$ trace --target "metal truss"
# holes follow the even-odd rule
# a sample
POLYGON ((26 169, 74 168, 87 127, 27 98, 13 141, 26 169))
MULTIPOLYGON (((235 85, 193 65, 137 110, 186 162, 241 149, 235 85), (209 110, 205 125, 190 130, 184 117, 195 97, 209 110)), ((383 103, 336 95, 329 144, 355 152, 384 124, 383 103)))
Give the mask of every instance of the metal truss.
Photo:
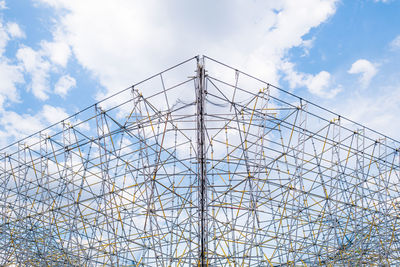
POLYGON ((399 193, 400 171, 399 142, 208 57, 197 56, 107 98, 58 123, 0 150, 0 266, 297 266, 400 265, 400 197, 399 193))

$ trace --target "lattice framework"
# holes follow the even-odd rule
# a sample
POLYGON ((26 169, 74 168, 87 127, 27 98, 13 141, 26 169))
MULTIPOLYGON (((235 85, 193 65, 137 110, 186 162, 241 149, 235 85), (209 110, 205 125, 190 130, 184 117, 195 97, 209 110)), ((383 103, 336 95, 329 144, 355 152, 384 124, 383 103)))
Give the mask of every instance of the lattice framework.
POLYGON ((0 211, 0 265, 135 266, 304 266, 383 265, 400 264, 399 243, 399 179, 400 171, 399 142, 215 60, 204 56, 192 58, 105 99, 50 127, 8 146, 0 151, 0 211))

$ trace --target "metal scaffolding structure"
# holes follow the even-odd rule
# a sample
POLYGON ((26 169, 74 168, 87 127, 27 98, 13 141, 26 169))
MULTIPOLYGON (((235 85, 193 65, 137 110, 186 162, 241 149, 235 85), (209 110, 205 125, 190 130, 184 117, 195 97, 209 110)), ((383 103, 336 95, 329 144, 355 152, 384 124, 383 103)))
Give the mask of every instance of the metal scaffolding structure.
POLYGON ((0 150, 0 266, 295 266, 400 265, 400 146, 399 142, 272 85, 206 56, 197 56, 153 76, 105 99, 43 130, 0 150))

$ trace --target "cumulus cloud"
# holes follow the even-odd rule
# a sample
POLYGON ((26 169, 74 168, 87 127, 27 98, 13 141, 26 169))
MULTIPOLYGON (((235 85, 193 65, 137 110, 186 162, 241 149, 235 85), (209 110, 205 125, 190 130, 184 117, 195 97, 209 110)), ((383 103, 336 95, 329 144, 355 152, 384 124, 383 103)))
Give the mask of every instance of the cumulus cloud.
POLYGON ((400 35, 399 35, 391 41, 389 45, 392 50, 395 50, 400 49, 400 35))
POLYGON ((5 50, 5 48, 9 40, 10 39, 5 27, 4 26, 1 20, 0 21, 0 56, 2 56, 5 50))
POLYGON ((18 24, 14 22, 10 22, 6 24, 7 30, 7 31, 12 38, 23 38, 25 37, 25 33, 23 32, 18 24))
MULTIPOLYGON (((18 49, 16 57, 20 62, 24 69, 31 77, 31 82, 29 87, 35 97, 43 101, 49 99, 50 87, 50 76, 57 73, 57 66, 61 66, 65 67, 70 56, 70 51, 69 46, 63 43, 55 42, 50 42, 42 41, 39 49, 35 50, 27 46, 23 46, 18 49)), ((75 86, 75 79, 67 75, 61 77, 55 86, 55 93, 64 96, 67 94, 69 89, 75 86)))
POLYGON ((353 92, 353 95, 348 96, 342 101, 338 101, 333 108, 338 112, 353 120, 378 131, 382 131, 387 135, 400 141, 400 133, 399 129, 400 121, 398 114, 400 114, 400 83, 387 86, 381 86, 378 92, 372 92, 368 94, 353 92))
MULTIPOLYGON (((30 76, 30 83, 28 87, 32 92, 35 97, 43 101, 49 99, 50 87, 50 77, 55 74, 57 75, 60 69, 65 68, 71 55, 71 51, 69 45, 62 41, 61 42, 62 37, 57 31, 53 33, 53 40, 51 41, 42 40, 38 49, 36 50, 24 45, 20 46, 16 54, 16 57, 23 71, 30 76)), ((0 54, 4 53, 5 47, 9 40, 17 38, 24 38, 25 34, 21 29, 18 24, 11 22, 8 23, 3 27, 0 20, 0 54)), ((67 85, 65 77, 60 80, 65 82, 56 85, 57 90, 56 93, 61 94, 66 93, 75 84, 67 85)), ((69 77, 69 83, 74 82, 73 78, 69 77)))
POLYGON ((41 114, 40 112, 41 115, 48 123, 53 124, 61 121, 69 116, 64 109, 60 107, 56 107, 48 105, 44 105, 41 114))
POLYGON ((0 59, 0 110, 2 109, 4 104, 6 100, 16 102, 19 100, 18 93, 16 86, 19 83, 24 83, 24 78, 20 68, 17 66, 9 64, 5 59, 0 59))
POLYGON ((18 95, 17 84, 24 82, 24 78, 20 67, 12 64, 8 58, 3 55, 5 51, 7 44, 14 38, 22 37, 23 33, 19 27, 16 23, 8 23, 4 24, 0 18, 0 110, 4 109, 4 106, 7 101, 16 102, 19 100, 18 95))
POLYGON ((66 66, 71 55, 71 51, 69 45, 64 42, 60 41, 49 42, 47 41, 43 41, 41 46, 44 52, 54 64, 60 65, 62 67, 66 67, 66 66))
POLYGON ((58 81, 55 86, 54 92, 59 95, 63 97, 65 97, 68 93, 70 89, 76 86, 76 80, 68 75, 63 75, 58 81))
MULTIPOLYGON (((5 145, 16 138, 21 138, 25 136, 41 129, 48 124, 52 124, 68 116, 68 115, 62 108, 45 105, 40 112, 35 115, 25 114, 20 114, 6 109, 11 102, 17 102, 21 101, 18 90, 17 85, 25 82, 24 74, 28 74, 31 78, 29 87, 33 94, 39 99, 44 100, 48 99, 50 91, 49 81, 51 72, 57 72, 56 66, 65 66, 67 62, 70 53, 69 48, 58 42, 56 37, 52 42, 41 41, 38 51, 34 50, 30 47, 22 45, 18 49, 15 55, 18 62, 16 64, 9 58, 5 54, 7 46, 10 42, 18 38, 26 38, 25 33, 17 23, 4 21, 0 17, 0 124, 2 128, 0 131, 0 144, 5 145)), ((65 75, 60 78, 55 90, 56 93, 64 95, 75 85, 75 81, 72 77, 65 75)), ((0 9, 5 9, 5 1, 0 1, 0 9)))
POLYGON ((0 122, 8 136, 6 137, 11 137, 9 136, 20 138, 38 131, 44 128, 40 116, 27 114, 23 114, 21 115, 13 111, 5 111, 0 118, 0 122))
POLYGON ((376 75, 377 71, 378 71, 376 66, 369 61, 365 59, 359 59, 353 63, 351 67, 348 71, 349 74, 360 74, 360 82, 363 87, 368 87, 372 78, 376 75))
POLYGON ((24 69, 27 72, 31 75, 31 81, 30 88, 33 92, 34 96, 41 100, 44 100, 48 99, 48 94, 50 90, 49 87, 49 71, 51 66, 48 61, 46 61, 40 53, 36 51, 29 47, 24 46, 19 49, 16 56, 19 61, 21 62, 24 69))
POLYGON ((9 22, 4 25, 3 21, 0 18, 0 56, 2 56, 5 50, 6 46, 11 39, 17 38, 21 38, 25 36, 24 32, 22 31, 17 23, 13 22, 9 22))
POLYGON ((313 45, 315 40, 315 38, 311 38, 313 39, 304 40, 302 41, 302 45, 301 45, 304 51, 303 57, 304 56, 310 55, 309 54, 310 49, 314 46, 313 45))
POLYGON ((307 85, 310 92, 319 96, 328 98, 332 98, 336 96, 341 90, 341 86, 335 87, 336 88, 331 88, 332 84, 332 80, 330 72, 322 71, 321 72, 314 76, 310 76, 307 80, 307 85))
MULTIPOLYGON (((205 54, 242 69, 276 85, 280 79, 280 66, 290 48, 302 46, 308 49, 313 42, 302 39, 313 27, 317 27, 335 13, 337 0, 271 1, 216 1, 206 0, 200 7, 197 2, 174 0, 169 2, 150 0, 144 3, 136 1, 122 0, 109 1, 103 0, 35 0, 35 3, 42 3, 53 8, 57 18, 52 29, 52 39, 40 41, 38 49, 21 45, 16 54, 21 69, 30 77, 30 90, 37 99, 47 100, 52 92, 65 97, 77 82, 67 74, 59 79, 59 73, 64 73, 72 55, 82 67, 92 73, 106 89, 105 94, 112 93, 145 78, 149 75, 179 61, 198 54, 205 54), (58 79, 53 91, 50 90, 53 81, 58 79)), ((44 106, 42 115, 20 115, 5 110, 1 123, 7 126, 5 132, 19 134, 32 131, 59 120, 63 116, 65 111, 44 106), (21 127, 6 117, 23 122, 21 127), (53 113, 60 114, 53 117, 53 113)), ((332 92, 322 80, 327 78, 322 74, 313 80, 308 79, 314 91, 322 95, 327 92, 332 92)), ((13 24, 0 28, 0 35, 3 33, 7 38, 24 38, 24 32, 13 24)), ((0 49, 7 44, 2 45, 0 36, 0 49)))
POLYGON ((54 8, 60 17, 58 25, 54 30, 63 36, 62 40, 70 46, 78 62, 93 73, 110 93, 142 79, 150 74, 191 56, 199 54, 206 54, 237 66, 244 70, 276 84, 280 79, 278 67, 289 49, 296 46, 308 47, 311 43, 301 38, 313 28, 325 21, 335 12, 337 0, 273 1, 206 1, 202 5, 189 1, 177 1, 163 2, 151 0, 145 4, 134 1, 121 0, 111 1, 90 0, 86 1, 54 0, 37 0, 54 8))
POLYGON ((19 114, 13 111, 2 111, 0 118, 0 123, 4 130, 0 132, 0 145, 3 146, 15 140, 15 139, 19 139, 32 134, 41 130, 50 124, 56 123, 68 117, 69 116, 64 109, 60 107, 56 107, 49 105, 45 105, 35 114, 19 114))
POLYGON ((307 88, 309 92, 320 97, 327 98, 333 98, 342 91, 342 86, 335 83, 334 79, 330 73, 326 71, 322 71, 315 75, 298 72, 294 69, 294 64, 289 62, 284 62, 282 65, 282 69, 285 74, 285 80, 287 80, 289 84, 290 88, 305 87, 307 88))
POLYGON ((5 0, 0 0, 0 10, 8 8, 6 6, 6 4, 5 0))

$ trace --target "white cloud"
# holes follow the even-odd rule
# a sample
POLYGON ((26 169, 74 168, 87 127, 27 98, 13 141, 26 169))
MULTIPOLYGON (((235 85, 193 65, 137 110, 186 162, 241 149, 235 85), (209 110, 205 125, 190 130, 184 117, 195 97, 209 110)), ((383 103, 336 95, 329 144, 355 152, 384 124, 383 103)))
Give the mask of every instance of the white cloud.
POLYGON ((0 145, 3 146, 12 142, 16 140, 16 139, 20 139, 39 131, 46 127, 50 125, 58 122, 68 117, 68 113, 66 113, 64 109, 60 107, 56 107, 48 105, 44 105, 40 111, 33 115, 29 114, 19 114, 13 111, 3 111, 0 115, 0 123, 4 129, 4 131, 0 131, 0 145))
POLYGON ((322 71, 321 72, 314 76, 310 76, 307 80, 307 82, 308 90, 312 93, 317 95, 321 97, 332 98, 334 97, 342 90, 340 86, 333 88, 331 88, 332 84, 332 80, 330 72, 322 71))
POLYGON ((325 21, 335 12, 337 0, 273 1, 252 1, 248 2, 236 1, 207 1, 199 6, 193 1, 177 1, 163 2, 151 0, 145 4, 134 1, 121 0, 109 1, 90 0, 84 1, 56 0, 37 0, 55 8, 60 20, 54 32, 63 36, 62 40, 70 46, 79 63, 93 73, 110 93, 142 79, 153 73, 188 57, 199 54, 206 54, 237 66, 276 85, 280 79, 278 67, 289 49, 296 46, 308 46, 312 43, 305 41, 301 38, 313 28, 325 21))
POLYGON ((313 44, 315 40, 315 38, 314 38, 307 40, 303 40, 302 43, 302 47, 304 51, 303 57, 304 56, 310 55, 309 54, 309 52, 313 46, 313 44))
POLYGON ((398 35, 394 40, 393 39, 389 45, 392 50, 395 50, 400 49, 400 35, 398 35))
MULTIPOLYGON (((35 50, 30 47, 24 45, 19 48, 16 54, 16 57, 19 61, 25 72, 31 77, 31 81, 29 87, 35 97, 41 100, 46 100, 49 98, 50 88, 50 76, 58 73, 61 68, 65 68, 71 55, 71 50, 68 44, 62 41, 62 36, 58 30, 53 33, 53 40, 51 41, 41 40, 39 49, 35 50)), ((6 27, 3 27, 0 20, 0 55, 4 52, 6 45, 11 38, 21 38, 25 37, 25 33, 21 29, 18 24, 11 22, 7 23, 6 27)), ((60 83, 56 87, 56 93, 61 94, 66 94, 70 87, 75 85, 75 81, 70 76, 67 82, 66 77, 61 78, 60 83)))
POLYGON ((76 86, 76 80, 68 75, 63 75, 58 81, 55 86, 54 92, 59 95, 63 97, 65 97, 70 89, 76 86))
POLYGON ((5 51, 6 46, 10 39, 6 29, 3 24, 0 18, 0 57, 2 56, 5 51))
POLYGON ((20 28, 18 24, 14 22, 9 22, 4 25, 4 24, 0 17, 0 57, 2 56, 5 51, 6 46, 10 40, 14 39, 15 38, 19 38, 26 37, 24 33, 20 28))
MULTIPOLYGON (((46 100, 49 98, 50 88, 50 82, 49 80, 51 76, 58 73, 60 69, 65 68, 71 55, 70 47, 65 42, 59 41, 61 37, 55 33, 53 41, 41 41, 39 50, 33 50, 31 47, 23 46, 18 49, 16 56, 26 72, 30 75, 31 79, 30 88, 35 97, 41 100, 46 100)), ((75 80, 69 76, 62 76, 55 86, 55 93, 60 95, 65 96, 71 87, 75 86, 75 80)), ((14 34, 22 35, 24 33, 18 33, 18 30, 14 29, 14 34)), ((11 26, 11 28, 15 28, 15 26, 11 26)))
POLYGON ((25 37, 25 33, 23 32, 18 24, 14 22, 8 22, 6 26, 8 34, 13 38, 23 38, 25 37))
POLYGON ((42 110, 40 114, 48 123, 53 124, 59 122, 64 119, 65 119, 69 116, 68 113, 66 113, 64 109, 60 107, 55 107, 48 105, 44 105, 42 110))
POLYGON ((21 138, 38 131, 44 128, 44 125, 42 124, 40 116, 34 115, 25 114, 21 115, 15 112, 11 111, 5 111, 0 118, 0 123, 4 128, 8 138, 21 138))
MULTIPOLYGON (((14 38, 21 37, 22 31, 18 33, 19 26, 15 23, 8 23, 7 22, 5 26, 3 22, 0 18, 0 110, 4 109, 4 106, 7 101, 17 102, 19 100, 16 85, 20 83, 24 82, 24 79, 21 68, 15 65, 11 64, 9 59, 3 55, 5 51, 7 44, 14 38)), ((0 8, 2 3, 0 2, 0 8)))
POLYGON ((48 94, 50 90, 49 87, 49 71, 51 66, 49 62, 44 59, 42 55, 38 52, 29 47, 24 46, 20 48, 17 52, 17 58, 22 64, 26 72, 28 72, 31 76, 31 82, 30 87, 35 97, 41 100, 45 100, 48 99, 48 94))
POLYGON ((66 67, 66 66, 71 55, 71 51, 70 48, 67 43, 59 41, 51 42, 44 41, 41 45, 43 50, 46 55, 47 56, 48 56, 52 63, 59 65, 62 67, 66 67))
POLYGON ((5 0, 0 0, 0 10, 6 9, 7 7, 6 8, 6 4, 5 0))
POLYGON ((361 74, 360 81, 361 84, 364 88, 368 86, 372 78, 376 75, 377 71, 377 70, 376 66, 369 61, 365 59, 360 59, 353 63, 351 67, 348 71, 349 74, 361 74))
MULTIPOLYGON (((46 100, 49 98, 50 88, 50 81, 49 81, 51 74, 57 73, 60 68, 65 68, 71 55, 70 47, 65 42, 61 41, 62 37, 58 32, 53 32, 53 41, 41 41, 39 49, 35 50, 30 47, 24 45, 19 48, 16 54, 16 56, 22 68, 9 66, 11 67, 7 69, 19 70, 18 71, 27 73, 31 78, 29 89, 31 90, 35 97, 41 100, 46 100)), ((25 34, 17 23, 13 22, 9 22, 4 25, 0 18, 0 60, 3 55, 9 41, 18 38, 25 38, 25 34)), ((64 84, 59 84, 57 93, 64 94, 60 91, 68 91, 67 85, 72 87, 65 82, 65 76, 64 79, 64 84)), ((15 87, 10 87, 10 82, 13 82, 18 76, 14 75, 9 78, 15 77, 15 79, 10 79, 6 88, 13 88, 12 92, 14 92, 15 87)), ((18 77, 17 82, 23 81, 18 77)), ((4 100, 4 95, 3 95, 0 100, 4 100)), ((68 80, 72 83, 72 77, 68 80)), ((0 81, 4 84, 7 81, 0 81)), ((6 59, 2 61, 10 61, 6 59)), ((4 63, 2 67, 4 70, 4 63)))
POLYGON ((8 64, 6 60, 0 58, 0 109, 2 109, 5 101, 8 100, 15 102, 19 101, 18 96, 18 92, 16 86, 16 84, 24 82, 24 78, 21 72, 21 69, 17 66, 12 65, 8 64))
POLYGON ((285 80, 287 80, 291 89, 299 87, 307 87, 309 92, 320 97, 327 98, 331 98, 335 97, 338 93, 342 91, 341 85, 337 85, 329 72, 325 71, 322 71, 315 75, 298 72, 294 70, 294 64, 289 62, 284 62, 281 67, 283 71, 286 75, 285 80))
POLYGON ((400 141, 400 133, 399 129, 400 121, 399 113, 400 115, 400 84, 396 85, 386 86, 381 86, 378 91, 375 90, 368 94, 356 92, 352 95, 348 95, 343 101, 337 101, 333 107, 338 113, 342 114, 346 117, 373 129, 383 133, 400 141))
MULTIPOLYGON (((25 46, 19 48, 16 56, 26 73, 31 77, 30 88, 35 97, 42 100, 48 99, 50 92, 50 77, 67 66, 69 58, 74 55, 78 63, 96 76, 109 93, 121 89, 183 59, 199 54, 206 54, 231 64, 268 81, 277 84, 280 78, 279 68, 290 48, 298 46, 310 47, 311 42, 303 40, 303 36, 329 18, 335 12, 337 0, 273 1, 221 1, 217 2, 209 0, 199 6, 196 2, 175 0, 170 2, 151 0, 145 4, 134 1, 122 0, 109 1, 103 0, 89 0, 85 1, 71 0, 35 0, 52 6, 59 17, 52 30, 53 40, 42 41, 38 50, 25 46)), ((15 136, 38 130, 48 123, 56 122, 66 115, 65 110, 44 106, 41 115, 21 115, 5 110, 0 123, 6 126, 4 131, 15 136)), ((70 76, 61 77, 55 87, 54 92, 63 96, 75 85, 75 80, 70 76)), ((318 92, 322 95, 327 92, 326 83, 317 79, 327 78, 318 74, 315 79, 309 81, 314 91, 318 92)), ((21 29, 10 24, 8 31, 1 27, 6 37, 24 37, 21 29)))

